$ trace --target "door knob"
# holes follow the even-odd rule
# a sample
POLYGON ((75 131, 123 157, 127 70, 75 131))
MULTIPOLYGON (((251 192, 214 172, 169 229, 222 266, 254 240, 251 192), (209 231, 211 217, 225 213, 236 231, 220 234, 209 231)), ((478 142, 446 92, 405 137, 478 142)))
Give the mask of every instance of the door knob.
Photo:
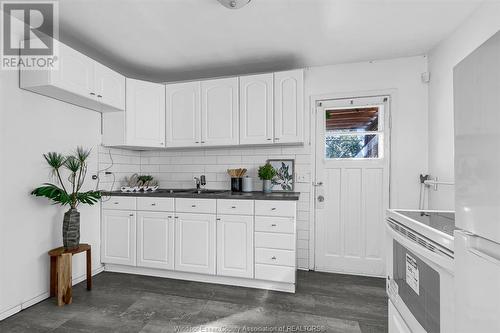
POLYGON ((325 199, 323 195, 319 195, 317 199, 319 203, 320 202, 324 202, 325 199))

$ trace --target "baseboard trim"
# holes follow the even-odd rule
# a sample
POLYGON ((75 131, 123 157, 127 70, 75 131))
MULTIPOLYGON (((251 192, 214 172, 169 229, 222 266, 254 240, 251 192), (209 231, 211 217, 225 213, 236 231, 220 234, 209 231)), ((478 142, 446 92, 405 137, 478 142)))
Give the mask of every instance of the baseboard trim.
POLYGON ((291 283, 276 282, 244 278, 231 277, 227 277, 194 273, 164 270, 138 267, 113 264, 105 264, 105 271, 110 272, 134 274, 167 278, 185 280, 208 283, 220 284, 245 287, 272 290, 291 293, 295 293, 295 284, 291 283))
MULTIPOLYGON (((49 292, 45 292, 21 303, 1 312, 0 313, 0 321, 1 321, 21 311, 42 301, 50 297, 49 292)), ((85 280, 86 278, 86 274, 81 275, 72 279, 72 285, 75 285, 85 280)), ((104 267, 105 266, 101 265, 93 270, 92 271, 92 277, 104 271, 104 267)))

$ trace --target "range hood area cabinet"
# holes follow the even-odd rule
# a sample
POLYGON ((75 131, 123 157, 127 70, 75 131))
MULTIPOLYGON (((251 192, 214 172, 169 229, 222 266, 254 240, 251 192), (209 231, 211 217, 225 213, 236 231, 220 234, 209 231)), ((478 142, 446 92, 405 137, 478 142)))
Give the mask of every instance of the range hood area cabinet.
POLYGON ((226 78, 166 85, 166 147, 222 146, 239 145, 239 119, 238 96, 238 77, 226 78))
POLYGON ((125 108, 125 77, 79 52, 55 40, 54 41, 59 51, 58 60, 55 68, 43 70, 32 70, 21 67, 20 72, 20 88, 24 89, 66 102, 100 112, 110 112, 123 111, 125 108))
POLYGON ((126 111, 118 113, 107 113, 103 114, 103 134, 102 139, 103 145, 108 146, 146 147, 159 148, 165 148, 165 86, 161 84, 126 78, 126 111))

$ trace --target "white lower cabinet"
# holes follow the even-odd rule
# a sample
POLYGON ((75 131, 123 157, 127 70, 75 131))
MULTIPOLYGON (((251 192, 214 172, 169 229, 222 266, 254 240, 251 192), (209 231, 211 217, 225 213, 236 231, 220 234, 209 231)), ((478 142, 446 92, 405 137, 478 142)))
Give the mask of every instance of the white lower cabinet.
POLYGON ((253 216, 230 215, 221 215, 217 217, 217 275, 226 276, 252 278, 254 273, 254 248, 253 244, 254 222, 253 216))
POLYGON ((185 279, 207 282, 230 284, 291 292, 295 292, 296 270, 296 203, 291 201, 273 201, 225 199, 170 198, 119 196, 115 196, 102 203, 101 257, 106 266, 106 270, 185 279))
POLYGON ((173 213, 165 212, 152 212, 140 211, 137 215, 137 266, 151 268, 170 269, 174 269, 174 224, 173 213))
POLYGON ((216 217, 212 214, 204 214, 176 213, 175 218, 175 270, 179 271, 208 274, 214 275, 216 272, 215 262, 216 264, 216 234, 215 229, 216 217))
POLYGON ((106 263, 119 264, 136 266, 136 215, 134 211, 103 209, 102 212, 102 228, 101 235, 102 239, 101 256, 101 262, 106 263))

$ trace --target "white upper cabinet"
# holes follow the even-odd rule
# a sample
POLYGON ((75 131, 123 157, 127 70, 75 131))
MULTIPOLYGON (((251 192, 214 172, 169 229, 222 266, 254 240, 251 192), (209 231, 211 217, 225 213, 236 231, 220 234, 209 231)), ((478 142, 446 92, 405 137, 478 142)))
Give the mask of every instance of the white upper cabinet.
POLYGON ((273 142, 273 123, 274 95, 273 89, 274 77, 272 72, 267 74, 253 75, 240 77, 240 144, 264 144, 273 142))
POLYGON ((254 266, 254 247, 253 243, 254 229, 254 217, 242 215, 220 215, 217 219, 217 275, 237 277, 253 278, 254 266))
POLYGON ((126 84, 126 118, 125 122, 126 126, 126 145, 133 146, 158 147, 165 147, 165 85, 132 79, 127 79, 126 84))
POLYGON ((274 119, 274 141, 277 143, 294 143, 303 142, 304 121, 304 96, 303 69, 297 70, 278 72, 274 73, 274 98, 275 102, 274 119))
POLYGON ((125 110, 125 77, 118 73, 99 63, 95 62, 94 65, 94 78, 95 86, 94 90, 99 102, 102 104, 103 110, 107 111, 118 110, 125 110))
POLYGON ((201 83, 201 112, 202 118, 201 143, 205 146, 214 146, 237 145, 239 142, 239 125, 238 116, 239 112, 238 97, 238 77, 227 78, 203 81, 201 83))
POLYGON ((104 66, 83 54, 57 41, 53 42, 58 44, 59 54, 55 69, 39 70, 20 69, 20 87, 32 91, 73 104, 101 112, 118 111, 123 111, 125 108, 125 77, 118 73, 104 66))
POLYGON ((68 91, 76 94, 94 99, 97 98, 94 89, 95 82, 94 63, 92 59, 77 51, 62 44, 59 45, 59 57, 58 70, 51 71, 51 80, 53 84, 68 91))
POLYGON ((166 85, 166 147, 189 147, 201 145, 201 107, 200 102, 201 82, 187 82, 185 83, 170 84, 166 85))

